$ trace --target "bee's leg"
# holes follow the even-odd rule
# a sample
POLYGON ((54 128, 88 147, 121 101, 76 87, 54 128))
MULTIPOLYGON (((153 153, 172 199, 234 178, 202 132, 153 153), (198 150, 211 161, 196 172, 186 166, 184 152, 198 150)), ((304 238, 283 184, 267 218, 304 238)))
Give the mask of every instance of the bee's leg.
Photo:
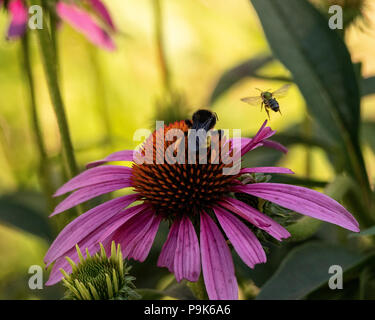
POLYGON ((279 112, 282 116, 281 110, 279 108, 279 112))
POLYGON ((265 107, 265 109, 267 113, 269 119, 270 121, 270 116, 269 111, 267 107, 265 107))
POLYGON ((262 111, 264 103, 262 101, 261 106, 261 111, 262 111))

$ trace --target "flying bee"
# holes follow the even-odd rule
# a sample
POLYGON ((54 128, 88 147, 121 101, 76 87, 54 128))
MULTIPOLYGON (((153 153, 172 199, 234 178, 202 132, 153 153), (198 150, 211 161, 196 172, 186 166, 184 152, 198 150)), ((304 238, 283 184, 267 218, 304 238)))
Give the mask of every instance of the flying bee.
POLYGON ((275 112, 279 112, 281 115, 280 107, 278 102, 276 98, 278 99, 283 98, 286 94, 291 85, 292 84, 286 84, 277 90, 273 92, 265 91, 263 91, 257 88, 261 93, 257 96, 249 97, 242 98, 241 101, 242 101, 249 104, 255 106, 259 106, 257 105, 261 104, 261 111, 263 108, 263 104, 269 119, 270 119, 269 109, 273 110, 275 112))

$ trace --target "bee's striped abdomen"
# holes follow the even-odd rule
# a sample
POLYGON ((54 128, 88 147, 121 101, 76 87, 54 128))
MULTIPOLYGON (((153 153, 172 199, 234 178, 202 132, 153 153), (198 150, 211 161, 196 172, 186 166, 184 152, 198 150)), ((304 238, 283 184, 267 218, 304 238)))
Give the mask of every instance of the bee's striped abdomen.
POLYGON ((279 110, 279 105, 276 99, 272 98, 268 100, 267 101, 266 105, 272 109, 273 111, 278 112, 279 110))

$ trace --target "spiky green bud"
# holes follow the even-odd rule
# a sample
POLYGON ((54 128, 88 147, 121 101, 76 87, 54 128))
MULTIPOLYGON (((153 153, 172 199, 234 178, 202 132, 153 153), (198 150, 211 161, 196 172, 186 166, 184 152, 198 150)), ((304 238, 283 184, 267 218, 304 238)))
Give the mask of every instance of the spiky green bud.
POLYGON ((86 248, 86 258, 84 258, 78 245, 76 245, 79 260, 78 265, 68 257, 66 257, 67 261, 72 265, 72 272, 69 276, 66 271, 60 268, 60 270, 64 277, 62 280, 64 285, 67 289, 64 299, 79 300, 103 300, 114 299, 125 300, 138 299, 141 297, 134 291, 135 287, 133 283, 135 278, 129 275, 130 268, 126 263, 122 256, 120 244, 117 247, 113 241, 111 247, 111 254, 108 258, 102 244, 100 242, 100 253, 91 256, 86 248))

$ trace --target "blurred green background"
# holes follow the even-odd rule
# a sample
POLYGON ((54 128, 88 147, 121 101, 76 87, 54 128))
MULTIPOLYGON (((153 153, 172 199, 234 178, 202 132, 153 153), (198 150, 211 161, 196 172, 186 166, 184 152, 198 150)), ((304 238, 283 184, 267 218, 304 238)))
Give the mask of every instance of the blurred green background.
MULTIPOLYGON (((157 110, 165 101, 156 46, 152 0, 113 0, 106 3, 120 32, 115 37, 117 51, 107 52, 97 48, 65 23, 59 32, 59 76, 75 151, 81 171, 86 163, 103 157, 111 152, 135 147, 140 143, 132 140, 135 129, 152 128, 157 110)), ((210 106, 209 100, 219 78, 226 70, 250 58, 271 53, 257 15, 248 0, 227 1, 223 0, 163 0, 165 50, 173 86, 183 98, 188 116, 196 109, 210 107, 219 115, 218 128, 240 128, 245 137, 255 133, 266 118, 266 113, 240 102, 241 97, 258 94, 254 87, 277 90, 285 82, 246 78, 237 83, 210 106)), ((42 194, 38 178, 38 156, 31 132, 25 80, 22 71, 20 41, 8 42, 3 35, 0 40, 0 299, 59 298, 61 294, 60 285, 44 290, 30 290, 27 285, 29 265, 43 265, 43 257, 53 236, 48 230, 47 209, 47 202, 42 194), (20 210, 20 222, 12 223, 1 217, 6 210, 13 212, 20 210), (37 236, 38 228, 42 236, 37 236)), ((61 147, 56 120, 50 100, 34 32, 31 32, 32 65, 37 94, 37 106, 54 178, 53 185, 55 189, 65 181, 60 162, 61 147)), ((334 171, 324 152, 318 147, 306 147, 297 143, 291 146, 288 154, 279 161, 278 165, 289 167, 300 177, 329 182, 334 178, 334 171)), ((346 33, 346 41, 354 62, 361 61, 363 77, 375 74, 375 25, 371 20, 365 31, 354 27, 346 33)), ((307 114, 303 98, 294 84, 286 98, 280 101, 283 116, 272 112, 270 126, 280 134, 294 124, 305 122, 307 114)), ((155 246, 144 266, 135 266, 136 274, 151 274, 157 270, 155 260, 161 244, 161 239, 155 246)), ((288 71, 275 60, 259 70, 262 75, 289 77, 288 71)), ((362 119, 375 120, 375 96, 367 96, 362 102, 362 119)), ((370 182, 374 183, 375 171, 374 153, 369 146, 363 145, 370 182)), ((170 277, 165 270, 161 270, 162 280, 137 277, 137 285, 161 287, 170 277)), ((6 12, 0 11, 0 30, 4 35, 9 21, 6 12)), ((367 17, 375 17, 375 8, 368 7, 367 17)), ((44 281, 49 275, 45 272, 44 281)))

